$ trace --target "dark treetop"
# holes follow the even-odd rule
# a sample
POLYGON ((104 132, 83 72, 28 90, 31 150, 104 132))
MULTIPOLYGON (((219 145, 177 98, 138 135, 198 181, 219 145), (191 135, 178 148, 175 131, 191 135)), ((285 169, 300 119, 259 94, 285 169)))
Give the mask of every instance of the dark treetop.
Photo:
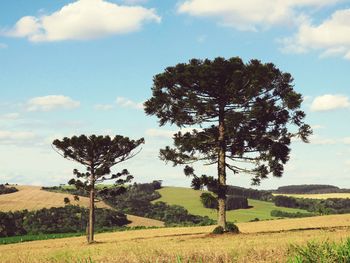
POLYGON ((106 180, 116 180, 116 184, 120 185, 131 180, 133 178, 126 169, 111 175, 111 168, 115 165, 131 158, 137 154, 132 151, 145 141, 143 138, 136 140, 130 140, 129 138, 118 135, 113 138, 106 136, 99 136, 93 135, 88 137, 84 135, 79 136, 74 136, 71 138, 65 138, 62 140, 55 140, 53 144, 59 153, 68 159, 73 160, 81 164, 87 168, 86 172, 79 172, 76 168, 73 173, 79 178, 83 178, 87 179, 84 183, 83 181, 71 179, 70 183, 75 185, 79 188, 85 188, 87 191, 91 183, 89 179, 93 177, 94 183, 100 183, 106 180), (125 179, 121 179, 122 175, 127 177, 125 179), (92 173, 94 176, 90 177, 92 173))
MULTIPOLYGON (((168 123, 183 127, 196 125, 202 128, 184 133, 179 132, 174 135, 174 148, 167 147, 160 152, 161 160, 172 161, 174 165, 183 164, 190 164, 197 161, 203 161, 207 164, 217 164, 220 159, 220 150, 224 151, 225 166, 234 173, 243 173, 253 175, 253 183, 257 184, 269 174, 279 177, 283 175, 283 167, 289 158, 291 138, 297 137, 306 143, 311 131, 310 126, 304 123, 305 114, 300 109, 302 101, 302 96, 293 90, 293 80, 291 74, 282 72, 271 63, 264 64, 257 60, 252 60, 246 64, 239 58, 224 59, 219 57, 213 60, 203 60, 193 59, 187 64, 178 64, 173 67, 166 68, 164 72, 155 76, 152 89, 153 95, 145 104, 145 110, 148 115, 157 115, 161 126, 168 123)), ((208 182, 217 183, 216 179, 211 178, 200 178, 194 175, 192 168, 188 166, 184 169, 186 174, 195 176, 194 186, 208 182)))

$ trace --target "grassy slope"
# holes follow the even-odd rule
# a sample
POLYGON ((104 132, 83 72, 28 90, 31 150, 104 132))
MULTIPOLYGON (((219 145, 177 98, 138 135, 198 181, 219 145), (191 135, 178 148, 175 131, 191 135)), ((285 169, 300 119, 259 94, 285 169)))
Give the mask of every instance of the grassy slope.
MULTIPOLYGON (((184 207, 191 213, 196 215, 207 216, 213 219, 217 218, 216 210, 204 208, 200 201, 200 196, 202 192, 187 188, 173 187, 165 187, 159 190, 159 192, 163 197, 154 201, 162 201, 170 204, 179 205, 184 207)), ((237 222, 246 222, 251 220, 255 218, 259 218, 261 220, 275 218, 270 216, 270 212, 275 209, 290 212, 307 212, 303 210, 287 208, 277 207, 272 203, 249 199, 249 205, 254 207, 253 208, 236 210, 227 212, 228 221, 237 222)))
POLYGON ((279 220, 238 224, 244 235, 232 235, 214 236, 208 235, 214 226, 181 228, 168 228, 98 234, 96 236, 97 244, 87 245, 85 237, 58 239, 0 246, 1 262, 114 262, 121 262, 125 263, 138 262, 286 262, 287 255, 290 244, 297 244, 301 245, 311 240, 323 240, 338 241, 350 236, 350 215, 337 215, 308 218, 279 220), (307 228, 311 226, 315 228, 326 227, 339 227, 331 229, 278 232, 282 230, 287 230, 307 228))

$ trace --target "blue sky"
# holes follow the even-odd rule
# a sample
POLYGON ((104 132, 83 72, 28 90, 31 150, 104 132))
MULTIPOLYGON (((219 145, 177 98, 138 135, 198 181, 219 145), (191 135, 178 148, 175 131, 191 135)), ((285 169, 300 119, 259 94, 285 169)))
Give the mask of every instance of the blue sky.
MULTIPOLYGON (((295 87, 305 98, 303 108, 307 114, 307 122, 313 126, 314 134, 310 144, 293 143, 291 159, 288 164, 283 178, 264 180, 260 188, 268 189, 288 184, 315 183, 326 183, 350 188, 350 127, 348 119, 350 111, 350 1, 340 0, 249 0, 244 1, 228 0, 189 0, 185 1, 143 0, 112 0, 48 1, 2 0, 0 7, 0 181, 24 184, 53 185, 66 182, 72 175, 72 170, 77 165, 61 158, 51 148, 51 141, 56 138, 85 133, 120 134, 136 138, 145 137, 146 143, 138 156, 115 169, 128 168, 138 182, 147 182, 159 178, 167 185, 189 186, 190 180, 183 175, 181 167, 175 168, 158 160, 158 149, 171 143, 171 134, 178 129, 174 127, 158 127, 157 120, 144 114, 141 104, 151 96, 152 77, 166 67, 195 58, 207 58, 240 56, 246 61, 255 58, 276 64, 280 69, 293 74, 295 87)), ((250 177, 246 175, 230 175, 227 182, 242 186, 250 186, 250 177)), ((197 166, 199 172, 215 175, 215 167, 197 166)))

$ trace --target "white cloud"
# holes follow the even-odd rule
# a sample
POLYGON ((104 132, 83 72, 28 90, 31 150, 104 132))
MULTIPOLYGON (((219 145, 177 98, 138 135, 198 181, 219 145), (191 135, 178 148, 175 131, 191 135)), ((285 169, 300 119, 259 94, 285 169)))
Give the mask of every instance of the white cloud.
POLYGON ((0 144, 12 144, 27 143, 31 142, 36 139, 37 139, 37 135, 35 133, 31 132, 24 132, 14 131, 0 130, 0 144))
POLYGON ((114 105, 108 104, 96 104, 94 107, 95 110, 105 111, 110 110, 114 108, 114 105))
POLYGON ((145 108, 143 106, 143 103, 141 102, 138 103, 126 98, 122 97, 117 97, 116 101, 117 105, 118 105, 125 108, 141 109, 145 108))
POLYGON ((315 8, 327 5, 331 5, 345 0, 260 0, 247 0, 243 1, 231 0, 187 0, 180 4, 178 8, 178 13, 185 13, 193 16, 202 17, 212 17, 218 19, 220 24, 238 29, 239 30, 248 30, 255 31, 262 27, 269 27, 275 25, 300 23, 306 18, 300 11, 301 8, 315 8))
POLYGON ((327 94, 322 96, 316 97, 313 101, 311 105, 311 110, 314 111, 327 111, 344 108, 349 108, 350 106, 350 102, 348 97, 341 95, 335 95, 327 94))
POLYGON ((342 140, 344 144, 350 144, 350 137, 344 137, 346 138, 342 138, 344 139, 342 140))
POLYGON ((25 37, 34 42, 51 41, 76 40, 82 40, 93 39, 116 34, 122 34, 139 30, 145 22, 150 21, 160 22, 161 18, 156 13, 155 9, 149 9, 139 6, 124 6, 102 0, 78 0, 63 7, 59 10, 49 15, 42 15, 38 17, 30 16, 25 16, 18 20, 14 27, 9 30, 4 31, 3 34, 14 37, 25 37))
POLYGON ((284 45, 283 50, 290 52, 297 52, 295 53, 307 52, 313 50, 318 50, 322 52, 320 56, 322 57, 337 56, 342 56, 347 59, 350 59, 350 9, 345 9, 343 10, 339 10, 333 13, 330 18, 317 25, 313 25, 308 21, 304 22, 299 28, 297 33, 294 37, 281 40, 284 45))
POLYGON ((27 110, 30 111, 49 111, 59 109, 72 109, 76 108, 80 106, 80 102, 79 101, 75 101, 69 97, 61 95, 50 95, 48 96, 38 97, 30 99, 27 103, 27 110))
POLYGON ((133 5, 136 4, 143 4, 148 2, 148 0, 123 0, 124 3, 133 5))

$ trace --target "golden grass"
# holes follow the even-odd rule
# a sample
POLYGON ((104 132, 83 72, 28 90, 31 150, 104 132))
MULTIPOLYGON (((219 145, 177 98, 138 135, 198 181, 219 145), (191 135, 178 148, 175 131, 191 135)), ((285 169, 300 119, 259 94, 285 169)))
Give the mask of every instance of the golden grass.
POLYGON ((342 199, 350 198, 350 193, 330 193, 326 194, 274 194, 275 196, 280 195, 293 197, 298 198, 302 198, 317 199, 321 199, 338 198, 344 198, 342 199))
MULTIPOLYGON (((60 207, 64 206, 64 198, 67 197, 70 199, 72 205, 79 205, 84 207, 88 207, 89 203, 89 198, 85 197, 79 197, 79 201, 74 201, 74 196, 70 194, 61 193, 57 193, 41 190, 41 187, 37 186, 15 186, 20 191, 13 193, 0 195, 0 211, 9 212, 7 211, 25 210, 23 209, 32 210, 38 210, 43 208, 60 207)), ((160 221, 146 218, 127 215, 128 220, 132 222, 128 226, 144 226, 148 227, 153 226, 164 226, 164 223, 160 221)), ((111 208, 103 202, 99 202, 95 205, 100 208, 111 208)))
POLYGON ((310 218, 277 220, 261 222, 243 223, 238 224, 243 233, 239 235, 230 235, 214 236, 210 234, 214 226, 183 228, 168 228, 97 234, 96 236, 97 244, 87 245, 84 237, 50 240, 0 246, 1 262, 91 262, 121 262, 125 263, 144 262, 285 262, 290 244, 304 244, 308 241, 314 240, 318 241, 325 240, 338 241, 344 239, 350 235, 350 215, 339 215, 310 218), (279 232, 281 230, 290 230, 311 227, 338 227, 335 228, 279 232))
MULTIPOLYGON (((15 186, 19 191, 14 193, 8 194, 0 195, 0 211, 8 211, 25 210, 23 209, 32 210, 38 210, 43 208, 60 207, 64 206, 64 198, 68 197, 73 205, 78 205, 88 207, 89 201, 88 197, 79 197, 80 201, 74 201, 74 196, 70 194, 60 193, 55 193, 42 190, 40 186, 15 186)), ((108 208, 109 206, 102 202, 97 203, 97 207, 104 208, 108 208)))
POLYGON ((137 226, 154 227, 164 227, 164 222, 157 220, 147 218, 131 215, 127 215, 127 219, 132 222, 127 226, 133 227, 137 226))

